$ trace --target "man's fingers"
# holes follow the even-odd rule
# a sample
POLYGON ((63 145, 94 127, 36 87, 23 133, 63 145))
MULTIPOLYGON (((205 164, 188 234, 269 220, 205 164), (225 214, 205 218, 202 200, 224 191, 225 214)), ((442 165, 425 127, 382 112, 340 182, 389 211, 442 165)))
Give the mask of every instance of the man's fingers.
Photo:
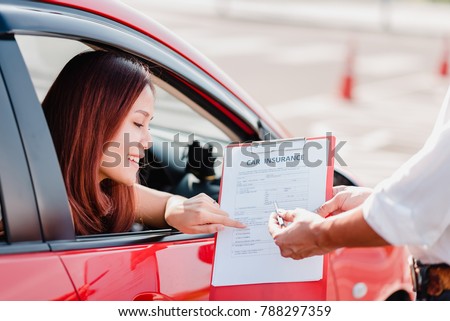
POLYGON ((278 214, 274 212, 275 213, 271 213, 268 225, 269 231, 272 237, 274 237, 281 231, 281 227, 278 223, 277 216, 278 214))
POLYGON ((347 189, 349 187, 344 185, 340 185, 338 186, 334 186, 333 189, 333 197, 338 194, 338 193, 347 189))
POLYGON ((278 214, 286 221, 293 222, 295 219, 297 213, 294 211, 287 211, 283 210, 278 214))
POLYGON ((334 197, 323 204, 318 208, 316 212, 320 215, 320 216, 325 217, 331 213, 332 213, 340 209, 341 207, 338 197, 334 196, 336 197, 334 197))
POLYGON ((281 256, 286 257, 284 258, 289 258, 293 256, 294 253, 293 252, 290 248, 280 248, 280 252, 281 256))

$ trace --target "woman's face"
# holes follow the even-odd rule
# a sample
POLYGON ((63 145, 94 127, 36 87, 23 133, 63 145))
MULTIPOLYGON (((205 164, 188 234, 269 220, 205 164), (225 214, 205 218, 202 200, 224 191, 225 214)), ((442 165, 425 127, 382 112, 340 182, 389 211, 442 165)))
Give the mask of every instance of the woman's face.
POLYGON ((152 120, 154 111, 154 97, 151 88, 147 85, 143 90, 135 102, 111 141, 105 144, 100 166, 99 175, 100 181, 107 178, 111 179, 116 182, 131 185, 136 182, 137 173, 139 169, 139 158, 144 157, 144 150, 151 146, 151 136, 148 129, 150 121, 152 120))

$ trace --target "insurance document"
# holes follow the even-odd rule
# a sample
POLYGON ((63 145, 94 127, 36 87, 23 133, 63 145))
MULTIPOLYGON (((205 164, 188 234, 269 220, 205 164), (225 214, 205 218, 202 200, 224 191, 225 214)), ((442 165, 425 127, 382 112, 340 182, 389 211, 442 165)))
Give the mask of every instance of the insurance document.
POLYGON ((304 208, 313 211, 324 202, 331 191, 333 172, 333 158, 331 154, 334 144, 334 137, 326 137, 307 139, 301 138, 285 140, 276 140, 228 146, 225 152, 221 184, 220 205, 231 217, 246 224, 247 228, 243 229, 226 228, 217 234, 212 280, 212 286, 219 286, 271 283, 317 281, 323 278, 323 256, 317 256, 301 260, 295 260, 282 257, 268 230, 268 222, 270 214, 275 211, 274 202, 282 209, 304 208))

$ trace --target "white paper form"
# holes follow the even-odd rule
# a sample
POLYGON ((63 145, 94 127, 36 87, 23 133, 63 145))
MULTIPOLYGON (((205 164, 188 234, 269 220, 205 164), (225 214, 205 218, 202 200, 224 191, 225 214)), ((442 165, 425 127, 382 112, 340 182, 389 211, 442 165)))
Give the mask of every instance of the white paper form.
POLYGON ((229 213, 230 217, 240 221, 248 226, 244 229, 227 228, 217 234, 217 238, 212 281, 213 286, 267 283, 313 281, 321 280, 323 269, 323 256, 317 256, 298 261, 288 258, 283 258, 268 231, 268 220, 271 213, 276 211, 272 202, 277 201, 279 208, 292 209, 299 207, 314 210, 325 201, 326 193, 328 142, 326 138, 310 141, 302 139, 274 141, 267 145, 255 144, 228 148, 226 152, 221 187, 221 208, 229 213))

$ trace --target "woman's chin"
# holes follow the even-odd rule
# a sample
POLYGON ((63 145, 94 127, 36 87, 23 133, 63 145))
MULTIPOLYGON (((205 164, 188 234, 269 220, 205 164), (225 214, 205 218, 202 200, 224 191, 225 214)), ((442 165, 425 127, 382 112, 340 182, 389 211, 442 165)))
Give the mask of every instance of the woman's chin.
POLYGON ((135 176, 133 179, 130 179, 123 182, 124 185, 129 186, 133 186, 137 181, 135 176))
POLYGON ((109 179, 115 182, 115 183, 122 184, 127 186, 131 186, 135 184, 138 180, 137 171, 131 168, 127 168, 124 170, 118 171, 100 172, 100 182, 104 179, 109 179))
POLYGON ((132 177, 131 176, 129 177, 122 177, 115 179, 113 178, 111 179, 117 183, 122 184, 128 186, 132 186, 137 182, 137 178, 136 176, 132 177))

